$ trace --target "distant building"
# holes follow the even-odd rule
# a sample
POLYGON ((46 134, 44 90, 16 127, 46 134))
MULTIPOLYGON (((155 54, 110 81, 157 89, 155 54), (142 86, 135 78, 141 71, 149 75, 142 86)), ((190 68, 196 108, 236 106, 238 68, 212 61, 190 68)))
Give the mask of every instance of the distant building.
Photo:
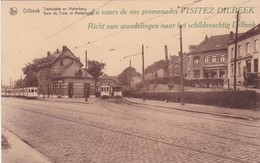
POLYGON ((168 76, 168 70, 169 72, 168 65, 168 59, 166 60, 161 60, 157 61, 150 65, 145 69, 145 79, 148 80, 156 78, 163 78, 168 76))
POLYGON ((115 87, 120 87, 120 85, 117 77, 113 76, 108 76, 107 74, 103 74, 100 78, 98 82, 97 83, 97 91, 100 92, 101 92, 101 86, 109 86, 111 95, 113 95, 112 91, 113 91, 115 87))
MULTIPOLYGON (((171 56, 169 62, 169 76, 171 77, 176 76, 180 76, 181 68, 180 56, 179 56, 173 55, 175 56, 171 56)), ((188 58, 187 53, 183 53, 183 73, 184 77, 187 77, 187 70, 188 58)))
POLYGON ((79 58, 78 58, 72 53, 70 49, 65 46, 63 46, 61 51, 58 50, 52 54, 49 52, 47 52, 47 56, 43 58, 37 59, 35 61, 38 67, 38 72, 37 72, 39 84, 38 95, 45 95, 51 97, 68 97, 68 98, 84 96, 86 92, 90 93, 90 89, 88 85, 93 85, 95 80, 91 75, 87 73, 86 69, 82 68, 83 64, 81 63, 79 58))
POLYGON ((200 44, 196 45, 198 46, 194 45, 189 46, 189 52, 187 55, 187 78, 190 79, 214 78, 227 78, 228 68, 228 43, 233 40, 234 36, 233 32, 229 32, 231 34, 219 35, 208 37, 207 34, 205 38, 200 44))
MULTIPOLYGON (((260 41, 260 24, 258 24, 258 25, 254 27, 238 37, 237 52, 237 69, 236 67, 237 84, 243 84, 244 80, 243 74, 246 73, 259 73, 260 71, 260 65, 259 67, 260 61, 260 55, 259 51, 260 45, 259 39, 260 41)), ((232 83, 234 83, 234 66, 235 46, 235 41, 233 41, 229 44, 228 49, 228 69, 230 81, 232 83)))
POLYGON ((103 74, 100 78, 98 82, 97 81, 98 91, 100 91, 100 86, 103 85, 108 85, 112 87, 115 87, 120 86, 117 77, 113 76, 108 76, 107 74, 103 74))

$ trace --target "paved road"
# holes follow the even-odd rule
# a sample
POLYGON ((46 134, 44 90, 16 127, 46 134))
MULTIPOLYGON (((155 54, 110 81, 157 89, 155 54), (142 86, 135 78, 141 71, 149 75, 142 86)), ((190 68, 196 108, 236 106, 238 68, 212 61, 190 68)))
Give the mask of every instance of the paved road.
POLYGON ((54 102, 31 100, 27 100, 12 98, 2 98, 2 125, 33 147, 48 157, 54 162, 65 163, 102 162, 186 162, 250 162, 260 162, 260 121, 250 121, 228 118, 214 116, 153 107, 129 104, 119 100, 98 100, 94 103, 90 104, 85 104, 54 102))

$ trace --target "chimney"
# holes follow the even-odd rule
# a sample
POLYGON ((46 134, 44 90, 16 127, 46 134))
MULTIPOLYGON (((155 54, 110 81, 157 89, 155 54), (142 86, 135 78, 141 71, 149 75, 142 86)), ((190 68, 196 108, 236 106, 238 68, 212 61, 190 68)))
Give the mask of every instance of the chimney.
POLYGON ((230 40, 233 40, 234 36, 234 35, 233 31, 230 31, 230 40))
POLYGON ((67 46, 65 44, 62 48, 62 50, 64 53, 67 49, 67 46))
POLYGON ((59 49, 57 48, 56 52, 59 53, 59 49))
POLYGON ((50 56, 50 52, 48 51, 47 53, 47 57, 50 56))
POLYGON ((208 36, 206 34, 205 39, 205 41, 208 41, 208 36))
POLYGON ((166 44, 165 47, 165 60, 168 60, 168 48, 166 44))

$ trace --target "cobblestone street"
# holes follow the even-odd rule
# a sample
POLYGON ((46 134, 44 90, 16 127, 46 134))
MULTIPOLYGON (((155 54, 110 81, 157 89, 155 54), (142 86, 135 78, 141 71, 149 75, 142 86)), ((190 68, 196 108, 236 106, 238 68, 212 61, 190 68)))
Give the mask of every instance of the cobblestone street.
POLYGON ((27 100, 15 98, 2 98, 2 126, 14 134, 54 162, 61 163, 109 162, 161 162, 229 162, 246 162, 251 163, 260 161, 260 120, 251 121, 182 111, 134 104, 119 100, 107 99, 109 100, 96 100, 92 103, 85 104, 81 103, 67 103, 55 101, 27 100))

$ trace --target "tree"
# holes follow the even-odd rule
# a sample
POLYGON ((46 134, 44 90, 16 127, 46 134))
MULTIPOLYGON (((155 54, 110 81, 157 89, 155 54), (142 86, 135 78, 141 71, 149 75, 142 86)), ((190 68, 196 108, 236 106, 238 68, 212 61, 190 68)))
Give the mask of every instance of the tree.
POLYGON ((132 81, 134 77, 141 77, 141 74, 137 72, 135 68, 131 67, 126 67, 128 68, 124 69, 122 73, 118 75, 118 79, 120 84, 123 86, 128 86, 130 85, 130 81, 132 81))
POLYGON ((38 85, 38 80, 37 73, 39 61, 41 59, 36 59, 32 62, 34 63, 27 63, 25 67, 22 70, 25 75, 26 75, 23 81, 22 80, 23 86, 24 87, 37 87, 38 85))
POLYGON ((24 86, 27 87, 38 87, 38 83, 39 85, 38 80, 37 73, 33 71, 28 71, 26 74, 26 75, 23 81, 24 82, 24 86))
POLYGON ((96 88, 96 83, 97 81, 103 74, 102 70, 104 69, 106 64, 104 63, 93 60, 89 61, 88 62, 88 70, 87 70, 89 74, 93 76, 95 80, 95 86, 96 88))
POLYGON ((24 81, 22 79, 18 79, 20 80, 15 81, 14 88, 23 88, 24 86, 24 81))

